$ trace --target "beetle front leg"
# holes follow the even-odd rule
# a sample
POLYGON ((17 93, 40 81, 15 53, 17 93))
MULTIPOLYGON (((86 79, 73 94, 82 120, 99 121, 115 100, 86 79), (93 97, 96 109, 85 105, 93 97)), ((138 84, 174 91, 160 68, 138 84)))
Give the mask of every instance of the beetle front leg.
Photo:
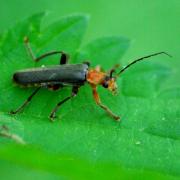
POLYGON ((120 120, 120 117, 116 115, 106 106, 101 103, 100 98, 97 92, 96 86, 91 87, 93 88, 93 96, 96 102, 96 104, 106 111, 111 117, 118 121, 120 120))
POLYGON ((30 45, 28 37, 24 37, 24 44, 27 51, 31 58, 36 62, 37 62, 47 57, 52 55, 61 54, 60 62, 61 66, 63 64, 67 64, 69 59, 69 55, 66 53, 62 51, 52 51, 45 53, 38 57, 35 56, 30 45))
POLYGON ((23 104, 14 111, 10 111, 10 114, 15 114, 23 110, 25 107, 32 99, 35 95, 40 89, 42 87, 38 87, 26 100, 23 104))
POLYGON ((50 117, 50 119, 53 123, 54 119, 55 117, 56 119, 56 114, 57 110, 61 107, 60 106, 70 99, 76 96, 78 92, 78 88, 80 87, 74 87, 72 88, 72 92, 71 96, 68 97, 58 103, 52 111, 49 117, 50 117))

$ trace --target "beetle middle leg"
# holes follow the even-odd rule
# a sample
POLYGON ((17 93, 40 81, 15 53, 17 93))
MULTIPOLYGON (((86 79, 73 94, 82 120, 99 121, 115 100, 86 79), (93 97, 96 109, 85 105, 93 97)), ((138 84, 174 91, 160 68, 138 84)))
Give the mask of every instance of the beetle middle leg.
POLYGON ((28 37, 24 37, 24 41, 25 47, 28 53, 32 59, 36 62, 37 62, 47 57, 52 55, 61 54, 60 62, 61 66, 63 64, 67 64, 69 59, 69 55, 66 53, 62 51, 51 51, 43 54, 38 57, 35 56, 30 45, 28 37))
POLYGON ((32 99, 40 89, 42 87, 39 87, 34 91, 33 92, 25 101, 25 102, 14 111, 10 111, 10 114, 15 114, 23 110, 25 107, 32 99))
POLYGON ((64 99, 58 103, 57 104, 53 110, 52 109, 51 113, 49 117, 52 122, 53 122, 55 117, 56 117, 56 113, 57 111, 60 107, 60 106, 70 99, 76 96, 78 92, 78 88, 80 88, 75 86, 72 88, 72 94, 64 99))

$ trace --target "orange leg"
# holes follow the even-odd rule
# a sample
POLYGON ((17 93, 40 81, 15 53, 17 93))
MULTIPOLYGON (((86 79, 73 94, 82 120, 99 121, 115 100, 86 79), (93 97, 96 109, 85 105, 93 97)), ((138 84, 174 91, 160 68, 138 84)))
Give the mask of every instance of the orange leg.
POLYGON ((97 91, 96 86, 91 87, 93 88, 93 96, 98 106, 99 106, 103 109, 113 118, 118 121, 120 120, 120 117, 116 115, 106 106, 101 103, 100 98, 97 91))

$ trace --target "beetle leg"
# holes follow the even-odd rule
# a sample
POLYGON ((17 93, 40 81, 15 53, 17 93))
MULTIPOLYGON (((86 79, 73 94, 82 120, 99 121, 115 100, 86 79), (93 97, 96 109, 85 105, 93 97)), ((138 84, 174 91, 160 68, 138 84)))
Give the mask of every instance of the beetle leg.
POLYGON ((55 91, 60 89, 64 87, 63 86, 59 84, 51 84, 53 85, 49 84, 51 85, 47 85, 48 90, 55 91))
POLYGON ((95 68, 95 69, 97 72, 101 72, 101 66, 99 65, 98 64, 95 68))
POLYGON ((48 57, 49 56, 57 54, 61 54, 60 62, 61 66, 62 64, 66 64, 68 63, 69 55, 66 53, 62 51, 52 51, 45 53, 38 57, 35 56, 30 45, 28 37, 24 37, 24 41, 25 47, 28 53, 32 59, 36 62, 37 62, 43 59, 44 58, 48 57))
POLYGON ((63 52, 61 52, 62 56, 61 54, 60 62, 61 66, 63 64, 67 64, 69 59, 69 55, 67 53, 63 52))
POLYGON ((88 61, 84 61, 81 63, 88 65, 88 68, 90 66, 90 62, 88 61))
POLYGON ((10 114, 15 114, 23 110, 26 105, 31 101, 35 94, 39 91, 41 87, 38 87, 26 100, 23 104, 14 111, 10 111, 10 114))
POLYGON ((36 57, 33 52, 29 42, 29 39, 26 35, 24 38, 24 44, 27 51, 27 52, 34 61, 36 61, 36 57))
POLYGON ((116 120, 119 120, 120 118, 120 117, 116 115, 106 106, 102 104, 99 96, 97 91, 96 86, 92 86, 93 92, 93 96, 96 102, 96 104, 106 111, 110 116, 116 120))
POLYGON ((57 111, 60 107, 60 106, 70 99, 76 96, 78 92, 78 86, 77 88, 76 86, 72 88, 72 92, 71 96, 67 97, 58 103, 55 107, 51 112, 50 116, 49 116, 51 121, 53 122, 55 117, 56 117, 56 113, 57 111))

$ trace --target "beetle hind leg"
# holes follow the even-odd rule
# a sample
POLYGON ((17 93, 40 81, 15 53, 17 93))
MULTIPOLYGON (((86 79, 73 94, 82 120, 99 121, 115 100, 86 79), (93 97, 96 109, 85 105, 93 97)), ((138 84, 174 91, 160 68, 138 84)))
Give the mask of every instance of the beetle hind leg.
POLYGON ((53 110, 52 109, 51 113, 49 117, 52 122, 53 122, 56 117, 56 113, 60 107, 62 105, 67 101, 76 96, 78 92, 78 87, 74 87, 72 88, 72 92, 71 96, 69 96, 64 99, 58 103, 57 104, 53 110))
POLYGON ((42 87, 38 87, 34 92, 33 90, 33 93, 26 99, 22 105, 18 107, 15 111, 10 111, 10 114, 16 114, 24 109, 27 104, 29 104, 29 103, 32 99, 37 93, 40 89, 42 87))

